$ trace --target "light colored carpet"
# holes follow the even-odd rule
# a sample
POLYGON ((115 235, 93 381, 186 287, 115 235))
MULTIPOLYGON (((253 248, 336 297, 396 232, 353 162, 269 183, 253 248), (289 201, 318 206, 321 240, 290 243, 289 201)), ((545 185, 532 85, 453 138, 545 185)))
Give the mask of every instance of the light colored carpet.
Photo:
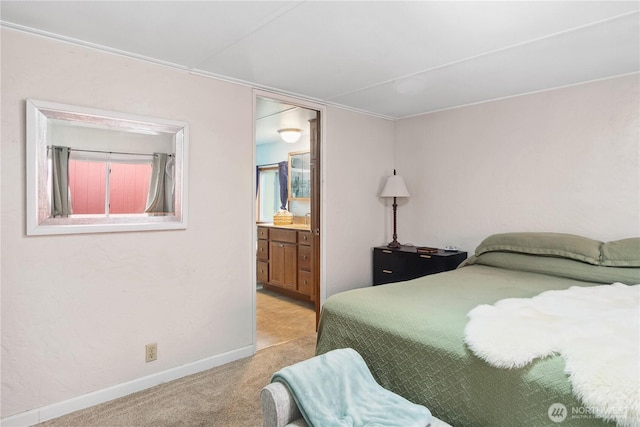
POLYGON ((243 359, 99 405, 39 424, 37 426, 71 427, 142 427, 189 426, 258 427, 262 425, 262 416, 259 397, 260 389, 268 384, 272 374, 285 366, 313 357, 315 352, 316 334, 312 333, 301 338, 259 350, 255 356, 243 359))

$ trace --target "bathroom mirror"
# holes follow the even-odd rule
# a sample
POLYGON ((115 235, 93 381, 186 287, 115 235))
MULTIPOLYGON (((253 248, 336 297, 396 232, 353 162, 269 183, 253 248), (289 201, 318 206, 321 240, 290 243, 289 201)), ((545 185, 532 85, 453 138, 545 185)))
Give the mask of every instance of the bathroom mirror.
POLYGON ((27 235, 116 232, 151 230, 186 229, 187 223, 188 123, 29 99, 26 102, 26 161, 27 235))
POLYGON ((310 194, 311 185, 310 174, 310 151, 305 151, 303 152, 293 152, 289 153, 289 177, 288 181, 289 189, 289 200, 310 200, 310 194))

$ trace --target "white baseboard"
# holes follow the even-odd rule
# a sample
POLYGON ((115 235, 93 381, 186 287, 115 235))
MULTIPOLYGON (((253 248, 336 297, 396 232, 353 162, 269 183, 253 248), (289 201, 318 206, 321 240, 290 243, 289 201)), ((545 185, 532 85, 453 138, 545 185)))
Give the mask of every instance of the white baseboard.
POLYGON ((236 360, 254 355, 254 345, 249 346, 187 364, 124 383, 42 407, 0 419, 1 427, 23 427, 30 426, 80 410, 143 390, 164 383, 213 368, 236 360))

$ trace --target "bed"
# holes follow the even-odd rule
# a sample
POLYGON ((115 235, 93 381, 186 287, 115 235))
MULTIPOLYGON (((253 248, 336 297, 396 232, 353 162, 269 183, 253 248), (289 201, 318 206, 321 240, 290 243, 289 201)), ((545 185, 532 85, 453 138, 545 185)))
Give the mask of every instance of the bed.
POLYGON ((484 240, 473 255, 456 270, 402 282, 348 291, 329 297, 323 307, 319 326, 316 353, 321 354, 336 348, 352 347, 362 355, 377 381, 383 386, 414 402, 427 406, 435 416, 454 426, 533 426, 558 425, 549 417, 554 404, 562 403, 569 413, 562 426, 593 426, 616 425, 584 412, 584 405, 574 396, 564 371, 565 363, 560 355, 535 360, 522 368, 506 369, 494 368, 474 355, 465 344, 463 337, 468 312, 480 304, 492 304, 504 298, 532 297, 547 290, 621 282, 630 285, 640 283, 640 239, 635 238, 606 243, 571 235, 551 233, 507 233, 491 236, 484 240))

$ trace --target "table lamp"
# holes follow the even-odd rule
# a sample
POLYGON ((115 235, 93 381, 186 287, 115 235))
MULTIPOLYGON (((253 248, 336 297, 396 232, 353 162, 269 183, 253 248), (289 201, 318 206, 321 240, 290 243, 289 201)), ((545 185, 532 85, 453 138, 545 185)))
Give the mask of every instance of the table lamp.
POLYGON ((396 175, 396 171, 394 168, 394 174, 388 177, 382 191, 379 195, 379 197, 393 197, 393 241, 388 244, 388 247, 395 248, 400 248, 401 244, 397 240, 397 197, 411 197, 408 191, 402 176, 396 175))

